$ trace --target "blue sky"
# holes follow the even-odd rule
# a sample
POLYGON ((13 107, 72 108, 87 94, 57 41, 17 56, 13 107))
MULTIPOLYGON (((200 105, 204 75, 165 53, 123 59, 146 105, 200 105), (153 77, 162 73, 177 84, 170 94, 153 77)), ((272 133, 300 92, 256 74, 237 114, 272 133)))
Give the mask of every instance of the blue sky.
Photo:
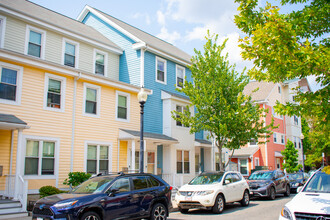
MULTIPOLYGON (((236 71, 241 72, 245 66, 248 68, 252 67, 252 63, 241 60, 240 53, 240 48, 236 45, 241 34, 234 23, 234 16, 237 12, 238 5, 234 3, 234 0, 55 0, 29 0, 31 1, 52 10, 72 18, 76 19, 86 4, 102 11, 161 39, 171 43, 191 55, 194 55, 194 47, 198 50, 202 50, 207 29, 211 32, 219 35, 220 40, 229 39, 226 46, 226 52, 228 52, 230 62, 237 65, 236 71)), ((298 6, 292 6, 286 10, 298 9, 298 6)), ((311 84, 315 83, 310 79, 311 84)))

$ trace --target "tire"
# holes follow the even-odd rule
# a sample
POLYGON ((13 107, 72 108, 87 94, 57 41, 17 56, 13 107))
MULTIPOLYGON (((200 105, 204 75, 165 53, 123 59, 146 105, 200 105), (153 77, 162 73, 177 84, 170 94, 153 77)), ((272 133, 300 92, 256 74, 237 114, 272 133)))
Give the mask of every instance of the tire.
POLYGON ((224 209, 225 205, 225 201, 223 195, 219 194, 216 198, 214 205, 212 209, 213 213, 218 214, 222 213, 224 209))
POLYGON ((276 192, 274 187, 271 187, 270 190, 268 198, 271 200, 275 200, 276 196, 276 192))
POLYGON ((179 206, 179 211, 183 214, 187 214, 189 210, 190 209, 183 209, 180 207, 179 206))
POLYGON ((89 211, 91 212, 87 212, 82 215, 81 220, 101 220, 100 216, 95 212, 89 211))
POLYGON ((291 196, 290 195, 291 190, 289 186, 290 185, 286 185, 286 192, 283 194, 287 197, 291 196))
POLYGON ((158 203, 154 205, 150 214, 150 218, 148 219, 153 220, 166 220, 168 215, 166 207, 162 204, 160 203, 158 203))
POLYGON ((250 198, 248 190, 245 190, 243 196, 242 200, 240 202, 242 206, 248 206, 250 201, 250 198))

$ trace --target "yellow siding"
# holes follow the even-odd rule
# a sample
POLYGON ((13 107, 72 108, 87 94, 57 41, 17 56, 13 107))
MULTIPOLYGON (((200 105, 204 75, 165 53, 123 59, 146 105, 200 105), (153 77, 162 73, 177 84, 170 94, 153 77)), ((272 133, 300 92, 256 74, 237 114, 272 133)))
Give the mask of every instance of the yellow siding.
POLYGON ((127 161, 127 156, 128 142, 126 141, 120 141, 120 145, 119 160, 119 171, 120 171, 124 168, 122 167, 126 167, 128 166, 127 161))
POLYGON ((10 157, 11 139, 11 131, 7 130, 0 130, 0 166, 4 167, 3 168, 2 176, 0 176, 0 191, 4 190, 5 188, 5 178, 7 178, 3 175, 9 174, 10 161, 10 157))
MULTIPOLYGON (((71 147, 72 120, 74 85, 74 79, 56 72, 45 71, 45 70, 0 59, 0 61, 15 64, 23 67, 23 85, 22 90, 21 105, 10 105, 0 103, 0 112, 14 115, 27 123, 30 128, 23 130, 23 136, 27 135, 56 138, 60 140, 59 153, 59 169, 58 188, 67 188, 62 184, 70 171, 71 147), (57 112, 44 109, 44 96, 45 72, 65 77, 66 78, 65 99, 65 112, 57 112)), ((124 129, 139 130, 139 104, 137 98, 137 94, 122 90, 123 92, 130 93, 130 122, 125 122, 117 121, 115 116, 116 94, 116 89, 99 84, 96 85, 101 86, 101 99, 100 118, 90 117, 83 115, 83 98, 84 82, 95 84, 81 79, 77 81, 77 95, 76 99, 74 149, 73 171, 84 171, 85 141, 109 142, 112 143, 112 170, 117 172, 118 152, 118 136, 120 128, 124 129)), ((4 157, 3 161, 9 165, 10 144, 5 144, 9 141, 7 135, 1 135, 0 160, 4 157)), ((29 189, 37 189, 44 185, 55 185, 55 180, 33 180, 29 179, 29 189)), ((122 141, 120 155, 120 167, 127 167, 127 143, 122 141)), ((15 174, 17 140, 17 131, 15 131, 14 139, 13 170, 15 174)), ((25 142, 22 146, 25 147, 25 142)))

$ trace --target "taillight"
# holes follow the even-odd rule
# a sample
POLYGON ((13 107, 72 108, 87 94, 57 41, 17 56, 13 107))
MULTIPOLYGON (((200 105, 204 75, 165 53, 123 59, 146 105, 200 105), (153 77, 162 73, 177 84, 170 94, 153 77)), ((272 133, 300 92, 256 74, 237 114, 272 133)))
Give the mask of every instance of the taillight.
POLYGON ((171 191, 173 188, 171 185, 169 189, 171 191))

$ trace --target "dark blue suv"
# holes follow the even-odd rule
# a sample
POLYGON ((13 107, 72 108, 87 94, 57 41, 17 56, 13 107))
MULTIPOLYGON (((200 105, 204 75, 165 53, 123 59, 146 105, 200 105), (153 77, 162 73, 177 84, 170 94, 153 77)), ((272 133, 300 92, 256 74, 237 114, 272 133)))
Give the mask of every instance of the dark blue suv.
POLYGON ((128 174, 121 173, 114 175, 102 175, 91 178, 75 188, 69 193, 59 194, 43 198, 37 201, 33 209, 33 219, 67 219, 88 220, 128 219, 140 219, 144 218, 155 219, 167 219, 169 211, 172 207, 171 200, 171 192, 172 188, 163 180, 157 176, 150 174, 141 173, 137 174, 128 174))

